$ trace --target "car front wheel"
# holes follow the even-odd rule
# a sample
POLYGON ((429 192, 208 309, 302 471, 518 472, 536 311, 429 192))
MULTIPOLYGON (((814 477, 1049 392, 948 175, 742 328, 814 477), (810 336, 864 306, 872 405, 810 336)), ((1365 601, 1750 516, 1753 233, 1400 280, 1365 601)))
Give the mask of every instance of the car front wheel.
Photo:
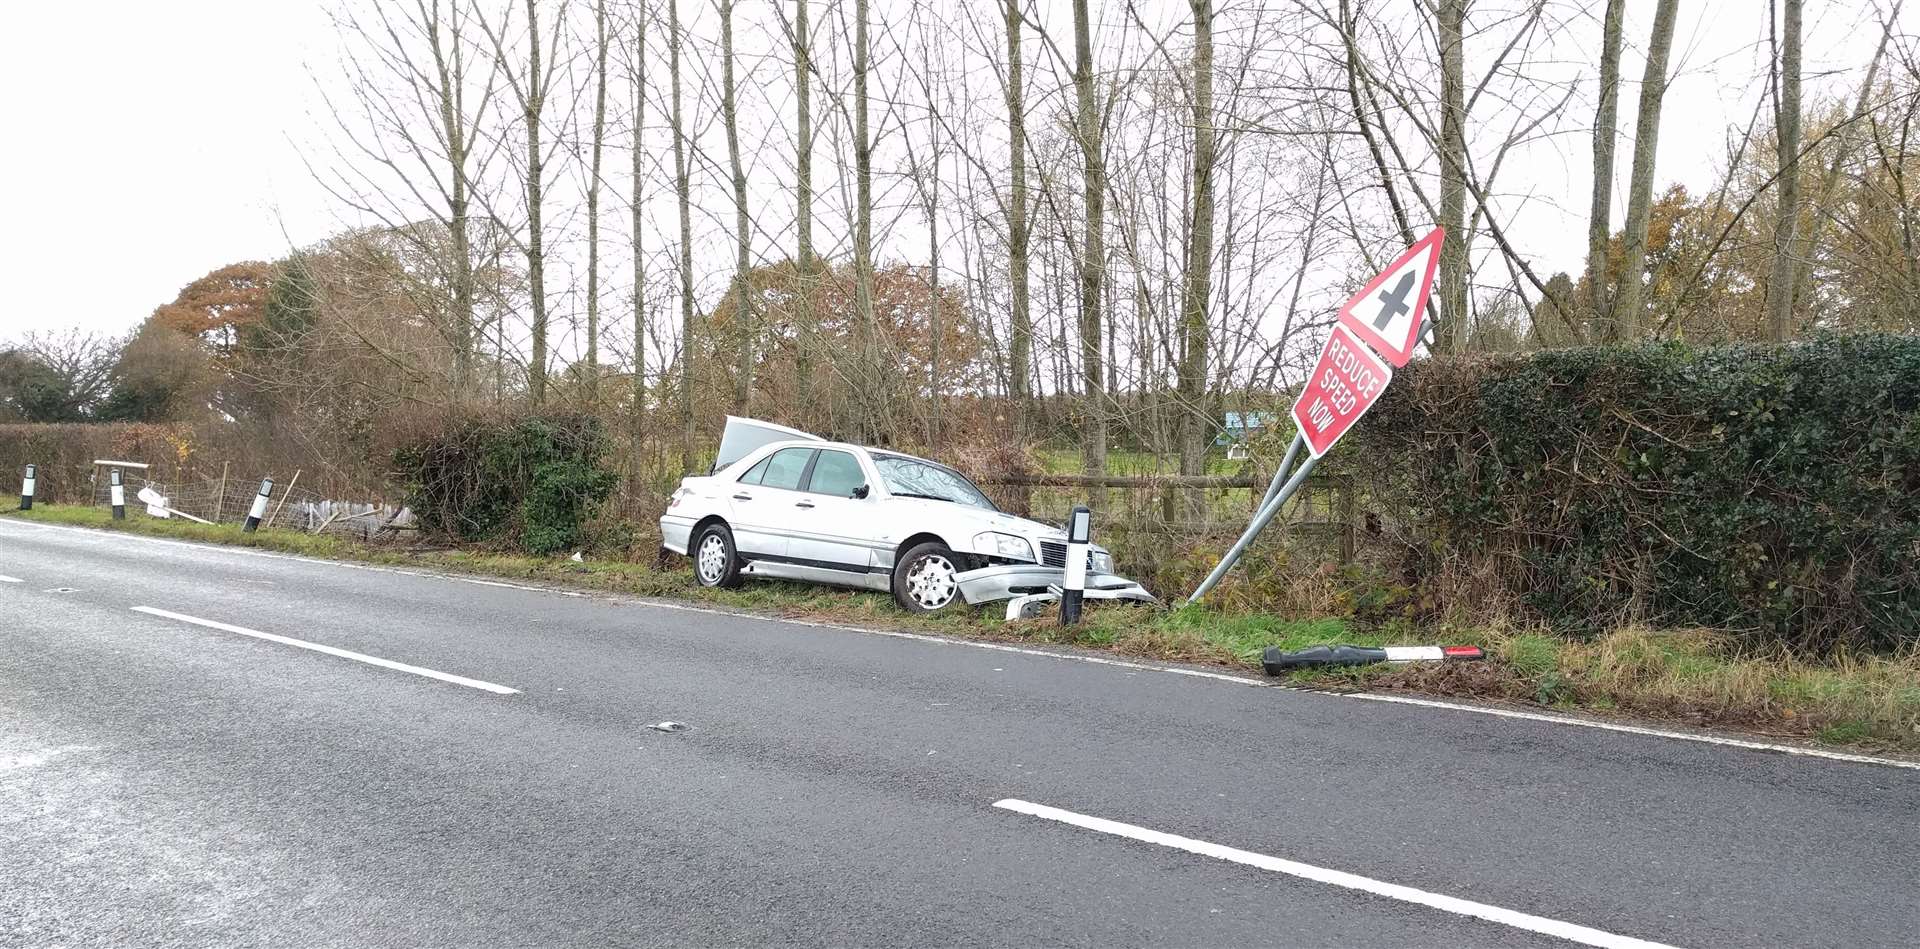
POLYGON ((959 557, 943 543, 927 542, 915 546, 898 559, 893 570, 892 588, 897 604, 911 613, 928 613, 935 612, 961 601, 956 577, 962 570, 959 557))
POLYGON ((698 534, 692 547, 695 577, 699 585, 707 587, 734 587, 740 583, 740 563, 730 530, 723 524, 711 524, 698 534))

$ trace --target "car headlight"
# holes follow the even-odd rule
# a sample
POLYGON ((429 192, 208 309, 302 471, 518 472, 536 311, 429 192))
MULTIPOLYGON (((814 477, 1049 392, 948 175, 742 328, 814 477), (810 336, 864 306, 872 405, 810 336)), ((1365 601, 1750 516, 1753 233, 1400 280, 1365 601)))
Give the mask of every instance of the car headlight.
POLYGON ((1091 552, 1091 568, 1097 573, 1113 573, 1113 561, 1110 553, 1103 550, 1096 549, 1091 552))
POLYGON ((1005 558, 1032 562, 1036 560, 1031 544, 1025 538, 998 532, 982 532, 974 537, 974 547, 977 551, 1005 558))

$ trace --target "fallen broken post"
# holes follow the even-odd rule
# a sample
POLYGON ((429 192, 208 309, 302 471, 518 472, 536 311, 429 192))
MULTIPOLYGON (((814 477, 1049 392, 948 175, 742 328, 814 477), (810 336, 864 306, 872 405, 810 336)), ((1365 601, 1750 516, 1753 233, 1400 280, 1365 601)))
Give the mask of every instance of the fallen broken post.
POLYGON ((1360 666, 1384 662, 1401 663, 1420 661, 1479 660, 1485 656, 1480 647, 1468 646, 1361 647, 1345 644, 1316 646, 1296 651, 1284 651, 1276 647, 1266 647, 1261 661, 1267 674, 1276 676, 1298 669, 1360 666))

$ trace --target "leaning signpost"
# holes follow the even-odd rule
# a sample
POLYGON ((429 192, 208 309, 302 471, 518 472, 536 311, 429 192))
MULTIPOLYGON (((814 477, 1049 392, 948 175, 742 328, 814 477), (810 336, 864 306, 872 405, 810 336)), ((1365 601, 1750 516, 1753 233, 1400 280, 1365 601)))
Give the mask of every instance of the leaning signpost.
POLYGON ((1340 307, 1339 318, 1291 412, 1298 431, 1250 525, 1187 600, 1196 603, 1212 589, 1305 482, 1318 462, 1376 401, 1393 378, 1393 369, 1406 366, 1426 329, 1422 318, 1432 287, 1445 230, 1436 228, 1409 248, 1340 307), (1294 464, 1304 446, 1309 456, 1295 471, 1294 464))

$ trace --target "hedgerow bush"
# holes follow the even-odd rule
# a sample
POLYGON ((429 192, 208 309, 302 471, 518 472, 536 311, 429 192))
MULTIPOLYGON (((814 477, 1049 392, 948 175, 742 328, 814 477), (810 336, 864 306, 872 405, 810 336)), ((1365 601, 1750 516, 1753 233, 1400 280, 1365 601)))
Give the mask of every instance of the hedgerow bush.
POLYGON ((412 423, 392 452, 394 475, 423 529, 469 542, 504 542, 532 554, 547 554, 578 546, 583 526, 615 487, 619 476, 606 464, 607 440, 599 418, 583 414, 506 415, 479 413, 455 413, 412 423))
POLYGON ((1626 619, 1749 631, 1758 639, 1811 651, 1844 647, 1890 649, 1920 642, 1920 338, 1881 335, 1819 337, 1787 345, 1594 347, 1498 357, 1424 361, 1405 369, 1340 453, 1379 460, 1364 472, 1369 505, 1405 533, 1401 566, 1415 583, 1447 573, 1497 577, 1505 595, 1563 631, 1595 631, 1626 619))

